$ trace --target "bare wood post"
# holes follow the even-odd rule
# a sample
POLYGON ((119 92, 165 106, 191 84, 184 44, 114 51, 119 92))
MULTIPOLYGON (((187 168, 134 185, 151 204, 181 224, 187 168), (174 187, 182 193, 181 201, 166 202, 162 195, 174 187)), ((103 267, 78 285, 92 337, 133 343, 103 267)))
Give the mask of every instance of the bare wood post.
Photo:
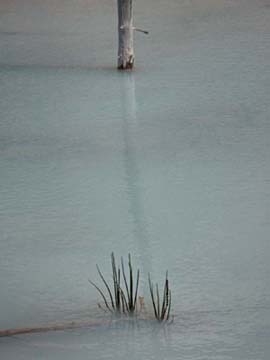
POLYGON ((133 35, 134 30, 133 25, 133 17, 132 4, 132 0, 118 0, 118 69, 124 70, 133 68, 134 60, 133 35))

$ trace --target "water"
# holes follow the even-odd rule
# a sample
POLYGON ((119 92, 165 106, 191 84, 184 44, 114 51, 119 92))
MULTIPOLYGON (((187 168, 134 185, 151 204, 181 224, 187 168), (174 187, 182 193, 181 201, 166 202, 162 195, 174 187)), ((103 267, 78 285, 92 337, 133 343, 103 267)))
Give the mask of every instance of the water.
POLYGON ((117 43, 116 29, 116 4, 109 1, 8 1, 0 0, 0 171, 0 220, 1 226, 0 259, 0 329, 12 328, 75 319, 103 319, 105 324, 94 328, 0 339, 0 352, 3 359, 81 359, 90 358, 109 359, 113 357, 137 359, 270 359, 269 215, 270 199, 269 48, 270 8, 268 0, 246 1, 237 0, 147 1, 137 0, 135 6, 135 25, 150 30, 150 36, 136 35, 136 70, 126 75, 115 71, 117 43), (98 295, 88 282, 88 278, 99 281, 94 264, 99 263, 106 276, 110 276, 110 253, 112 249, 118 257, 132 252, 134 262, 142 271, 140 294, 148 297, 147 272, 151 271, 154 280, 161 282, 168 268, 173 292, 173 325, 162 327, 152 323, 130 322, 108 323, 109 317, 97 308, 98 295))

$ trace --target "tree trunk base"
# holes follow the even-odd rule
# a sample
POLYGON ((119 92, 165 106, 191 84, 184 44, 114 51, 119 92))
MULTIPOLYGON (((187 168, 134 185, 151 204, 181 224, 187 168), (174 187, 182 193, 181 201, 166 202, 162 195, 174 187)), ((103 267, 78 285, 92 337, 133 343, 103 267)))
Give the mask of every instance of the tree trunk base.
POLYGON ((128 62, 125 66, 124 64, 118 65, 118 70, 132 70, 133 68, 134 62, 128 62))

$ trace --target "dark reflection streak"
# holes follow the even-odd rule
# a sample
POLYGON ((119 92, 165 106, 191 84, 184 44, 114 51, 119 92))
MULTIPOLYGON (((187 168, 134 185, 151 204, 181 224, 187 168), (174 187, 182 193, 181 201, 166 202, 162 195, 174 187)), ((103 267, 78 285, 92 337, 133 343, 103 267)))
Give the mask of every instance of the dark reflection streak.
MULTIPOLYGON (((143 205, 143 200, 141 194, 140 175, 136 157, 137 146, 136 141, 136 105, 135 82, 134 75, 131 73, 123 73, 120 78, 120 92, 122 107, 123 131, 123 142, 124 148, 123 152, 124 158, 124 169, 126 174, 127 192, 129 203, 129 211, 132 217, 133 225, 133 232, 134 240, 137 246, 142 265, 142 270, 145 279, 147 274, 151 269, 151 258, 147 233, 147 225, 145 219, 143 205)), ((143 288, 141 287, 145 295, 148 291, 148 287, 146 281, 142 280, 143 288)))

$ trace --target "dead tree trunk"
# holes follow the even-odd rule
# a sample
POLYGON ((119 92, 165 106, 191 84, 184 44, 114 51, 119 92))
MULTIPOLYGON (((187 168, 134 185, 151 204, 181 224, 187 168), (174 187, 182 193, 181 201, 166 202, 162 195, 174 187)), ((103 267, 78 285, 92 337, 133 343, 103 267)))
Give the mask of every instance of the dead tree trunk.
POLYGON ((118 68, 123 70, 128 69, 133 69, 134 59, 133 36, 134 29, 133 27, 132 0, 118 0, 118 68))

